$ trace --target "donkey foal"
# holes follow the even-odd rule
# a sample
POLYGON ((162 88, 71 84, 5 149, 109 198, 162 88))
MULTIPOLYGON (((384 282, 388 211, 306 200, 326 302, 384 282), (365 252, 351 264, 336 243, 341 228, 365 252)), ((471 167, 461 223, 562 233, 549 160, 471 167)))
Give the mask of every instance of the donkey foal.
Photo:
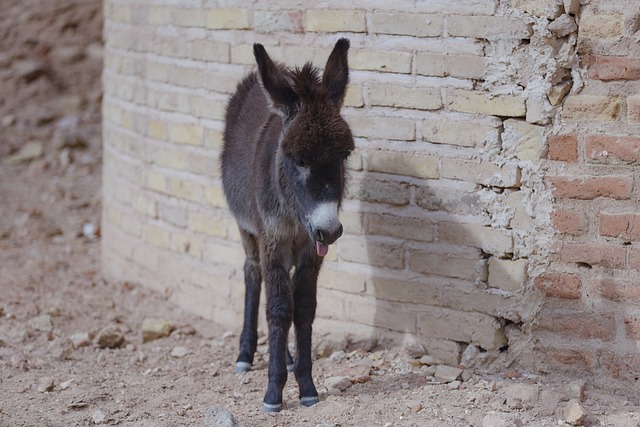
POLYGON ((301 68, 289 69, 272 61, 261 44, 254 44, 254 52, 259 71, 250 74, 240 82, 227 107, 222 164, 222 177, 225 194, 230 208, 237 221, 246 256, 244 271, 246 292, 244 321, 236 372, 250 370, 257 344, 257 322, 261 283, 264 278, 266 293, 266 311, 269 335, 269 362, 267 390, 263 401, 265 412, 278 412, 282 406, 282 393, 287 377, 287 335, 293 322, 296 336, 296 351, 293 369, 298 384, 301 405, 310 406, 318 402, 318 394, 312 378, 311 334, 316 308, 317 277, 328 247, 340 237, 343 231, 338 215, 345 184, 345 161, 354 147, 353 138, 349 127, 340 114, 348 82, 348 39, 339 39, 330 55, 323 73, 308 63, 301 68))

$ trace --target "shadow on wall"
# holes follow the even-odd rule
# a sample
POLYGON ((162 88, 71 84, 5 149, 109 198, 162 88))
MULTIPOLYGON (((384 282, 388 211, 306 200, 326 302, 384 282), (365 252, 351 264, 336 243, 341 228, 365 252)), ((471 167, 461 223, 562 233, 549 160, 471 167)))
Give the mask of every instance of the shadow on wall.
MULTIPOLYGON (((401 340, 415 355, 428 354, 446 363, 473 366, 486 365, 497 360, 502 365, 529 346, 522 324, 528 315, 523 305, 527 275, 527 259, 514 255, 514 229, 531 220, 523 210, 519 168, 502 168, 500 178, 496 180, 492 165, 455 163, 448 166, 447 159, 379 150, 365 152, 361 149, 350 162, 353 170, 341 218, 345 228, 345 235, 338 241, 335 265, 325 266, 329 273, 322 273, 320 286, 330 286, 344 293, 342 301, 346 321, 370 326, 370 343, 380 339, 401 340)), ((319 310, 326 311, 320 301, 319 310)))

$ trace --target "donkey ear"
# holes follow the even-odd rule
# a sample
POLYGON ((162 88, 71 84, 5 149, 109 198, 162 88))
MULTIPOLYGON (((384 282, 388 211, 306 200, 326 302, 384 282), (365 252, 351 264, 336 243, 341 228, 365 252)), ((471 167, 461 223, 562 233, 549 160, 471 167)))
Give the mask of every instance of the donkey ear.
POLYGON ((287 79, 283 69, 275 64, 268 55, 263 45, 255 43, 253 47, 254 55, 256 59, 260 76, 262 81, 262 84, 268 95, 274 107, 285 116, 290 115, 294 112, 298 99, 287 79))
POLYGON ((328 94, 330 100, 335 103, 340 108, 344 100, 349 79, 348 60, 347 55, 350 45, 349 39, 341 38, 338 41, 328 59, 322 78, 322 82, 328 94))

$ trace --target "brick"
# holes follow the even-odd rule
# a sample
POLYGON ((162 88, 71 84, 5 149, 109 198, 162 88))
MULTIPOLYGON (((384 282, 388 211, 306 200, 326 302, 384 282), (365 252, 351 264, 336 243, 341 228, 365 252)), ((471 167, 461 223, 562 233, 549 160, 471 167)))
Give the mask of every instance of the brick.
POLYGON ((417 74, 429 76, 446 77, 450 76, 455 77, 473 79, 483 78, 487 64, 486 58, 469 55, 444 55, 425 53, 417 53, 416 58, 416 70, 417 74))
POLYGON ((476 147, 491 143, 497 143, 499 133, 497 128, 491 126, 481 125, 475 125, 470 126, 468 122, 456 122, 445 120, 440 121, 432 120, 424 120, 421 125, 423 139, 430 142, 460 146, 465 147, 476 147))
POLYGON ((144 231, 144 240, 148 242, 152 245, 162 248, 168 248, 170 240, 170 233, 166 230, 157 226, 150 224, 146 224, 144 231))
POLYGON ((443 158, 441 161, 441 173, 440 177, 450 179, 472 182, 488 186, 501 187, 507 188, 520 186, 521 172, 517 165, 507 164, 500 166, 487 162, 481 162, 473 160, 467 160, 443 158))
POLYGON ((367 296, 351 296, 345 302, 345 307, 346 319, 353 322, 378 327, 414 334, 416 333, 416 316, 414 311, 402 309, 403 305, 398 303, 385 301, 367 296))
POLYGON ((477 215, 480 201, 478 196, 474 190, 468 189, 468 190, 452 188, 447 186, 440 186, 430 185, 428 186, 419 186, 416 190, 416 204, 422 208, 431 211, 444 211, 448 213, 455 213, 465 215, 477 215))
POLYGON ((438 157, 426 156, 404 153, 377 151, 371 151, 368 156, 368 168, 370 171, 383 172, 394 174, 412 176, 420 178, 438 178, 438 157))
POLYGON ((414 88, 385 84, 374 84, 369 87, 369 100, 373 106, 386 106, 408 108, 422 110, 437 110, 443 107, 440 91, 439 89, 414 88))
POLYGON ((519 96, 515 95, 496 95, 491 97, 488 93, 470 91, 461 89, 452 89, 448 91, 449 109, 456 111, 479 114, 513 117, 523 117, 526 115, 525 100, 519 96))
POLYGON ((170 224, 180 227, 187 227, 187 210, 183 207, 171 205, 164 203, 158 203, 157 208, 158 218, 170 224))
POLYGON ((587 76, 590 78, 604 81, 625 80, 640 80, 640 58, 636 57, 608 56, 592 56, 586 58, 585 62, 587 66, 587 76))
POLYGON ((183 179, 171 176, 167 178, 165 193, 181 198, 201 203, 204 196, 204 190, 202 185, 196 183, 189 179, 183 179))
POLYGON ((148 13, 148 20, 147 22, 151 25, 168 25, 171 21, 171 14, 172 8, 166 7, 150 7, 148 13))
POLYGON ((555 19, 561 15, 562 10, 559 6, 558 2, 550 2, 547 0, 514 0, 512 4, 514 8, 521 10, 538 17, 545 17, 551 19, 555 19))
POLYGON ((378 299, 416 304, 435 305, 439 304, 439 289, 428 283, 423 283, 412 281, 376 277, 372 277, 368 282, 368 292, 378 299))
POLYGON ((152 170, 148 169, 144 171, 143 178, 144 186, 150 189, 162 192, 164 192, 166 188, 166 178, 164 175, 152 170))
POLYGON ((623 379, 629 381, 637 381, 636 378, 640 377, 640 358, 635 352, 630 354, 618 354, 611 352, 605 352, 600 359, 602 367, 613 377, 623 379))
POLYGON ((623 35, 625 18, 624 15, 617 14, 615 15, 583 15, 580 19, 580 37, 588 39, 611 39, 620 37, 623 35))
POLYGON ((149 197, 144 194, 140 193, 135 196, 134 200, 132 205, 135 210, 143 214, 152 218, 158 218, 158 213, 157 204, 155 200, 149 197))
POLYGON ((640 269, 640 248, 629 247, 629 255, 628 268, 631 269, 640 269))
POLYGON ((516 292, 522 290, 527 280, 527 261, 523 259, 517 260, 501 259, 493 257, 489 258, 488 273, 488 285, 493 288, 511 292, 516 292))
POLYGON ((223 132, 219 130, 215 129, 204 129, 204 147, 209 148, 218 148, 218 149, 222 148, 223 142, 223 132))
POLYGON ((508 230, 493 228, 485 226, 465 224, 450 222, 439 222, 438 227, 438 240, 482 249, 484 252, 495 255, 502 256, 513 253, 513 238, 508 230))
POLYGON ((365 138, 380 139, 403 140, 411 141, 415 139, 415 121, 411 119, 398 118, 394 117, 380 117, 365 115, 350 115, 346 118, 350 125, 354 136, 367 137, 365 138))
POLYGON ((359 171, 363 170, 363 162, 361 153, 357 150, 354 150, 349 156, 347 160, 347 166, 348 170, 353 171, 359 171))
MULTIPOLYGON (((217 43, 210 40, 195 40, 191 42, 191 52, 190 57, 193 59, 223 63, 229 63, 230 59, 230 45, 225 43, 217 43)), ((202 77, 200 78, 196 87, 200 87, 204 86, 202 77)))
POLYGON ((347 198, 376 203, 384 203, 392 205, 408 205, 410 194, 409 186, 405 183, 383 181, 370 177, 359 180, 350 180, 347 187, 347 198))
POLYGON ((544 273, 535 278, 534 281, 535 286, 548 297, 552 298, 573 299, 580 299, 582 283, 580 278, 577 274, 563 273, 544 273))
POLYGON ((427 220, 414 218, 402 217, 386 214, 369 214, 367 224, 367 234, 374 235, 387 236, 404 239, 430 242, 435 240, 436 232, 435 225, 427 220))
POLYGON ((318 285, 325 288, 338 290, 343 292, 354 293, 363 293, 365 290, 365 279, 363 276, 356 274, 352 274, 348 272, 340 270, 335 270, 325 267, 320 272, 318 281, 318 285))
POLYGON ((527 23, 523 20, 519 19, 518 20, 495 16, 475 16, 453 15, 448 17, 448 25, 447 29, 449 36, 482 38, 491 40, 508 38, 523 39, 527 39, 533 34, 532 25, 527 23))
POLYGON ((220 185, 212 185, 206 187, 204 191, 205 193, 205 200, 209 205, 214 207, 228 209, 228 207, 225 196, 223 190, 220 185))
POLYGON ((364 106, 364 101, 362 92, 362 88, 361 86, 350 84, 347 91, 344 102, 344 106, 350 107, 354 107, 359 108, 364 106))
POLYGON ((621 269, 625 267, 625 248, 622 246, 606 244, 592 243, 559 242, 556 248, 557 258, 561 261, 569 263, 587 264, 591 266, 600 266, 612 268, 617 268, 621 269))
POLYGON ((177 26, 192 27, 204 27, 205 25, 207 16, 204 14, 200 8, 186 9, 181 9, 177 8, 172 10, 172 23, 177 26))
POLYGON ((246 29, 250 28, 249 18, 250 20, 249 10, 240 8, 218 8, 208 11, 206 25, 208 29, 246 29))
POLYGON ((188 228, 192 231, 218 237, 226 237, 227 224, 219 218, 216 217, 210 213, 207 213, 195 211, 190 211, 188 214, 188 228))
POLYGON ((434 309, 427 313, 422 313, 418 314, 418 331, 422 336, 444 338, 461 342, 477 345, 487 350, 496 350, 506 344, 506 339, 502 326, 494 317, 478 313, 467 312, 445 309, 434 309))
POLYGON ((204 131, 202 127, 194 124, 178 123, 168 123, 168 140, 176 143, 194 145, 202 145, 204 131))
POLYGON ((343 260, 394 269, 402 269, 404 265, 404 249, 397 245, 374 241, 371 239, 356 238, 351 236, 344 236, 337 242, 339 259, 343 260))
POLYGON ((587 200, 591 200, 600 197, 608 197, 621 200, 630 199, 633 187, 633 181, 632 177, 618 176, 590 177, 575 178, 554 176, 547 177, 547 181, 554 189, 554 196, 557 198, 565 198, 587 200))
POLYGON ((152 138, 162 140, 166 140, 166 126, 164 121, 156 119, 150 118, 147 123, 147 135, 152 138))
POLYGON ((365 70, 407 74, 411 73, 413 54, 409 52, 395 51, 384 51, 365 49, 354 49, 349 55, 349 67, 355 70, 365 70))
POLYGON ((596 339, 604 341, 611 341, 615 336, 615 321, 612 315, 607 313, 600 313, 596 314, 591 311, 572 311, 565 309, 548 309, 542 311, 539 316, 538 327, 567 337, 585 339, 596 339))
POLYGON ((364 10, 313 9, 306 10, 305 29, 312 32, 349 32, 362 33, 367 31, 366 27, 365 14, 364 10))
POLYGON ((548 148, 547 159, 552 160, 575 163, 578 158, 578 143, 576 134, 569 134, 565 135, 550 135, 548 139, 548 148))
POLYGON ((285 31, 293 33, 299 33, 303 31, 303 11, 301 10, 284 11, 280 10, 276 11, 257 10, 253 12, 253 27, 256 32, 261 33, 269 33, 281 31, 285 31))
POLYGON ((411 251, 410 264, 411 270, 418 273, 446 277, 452 277, 469 280, 483 279, 486 275, 485 266, 482 260, 466 258, 453 254, 445 254, 426 252, 418 250, 411 251))
POLYGON ((536 164, 540 161, 543 152, 545 135, 546 132, 544 127, 528 123, 522 120, 509 119, 503 122, 504 132, 502 133, 503 149, 515 151, 516 157, 521 160, 526 161, 530 161, 536 164))
POLYGON ((626 335, 629 340, 640 341, 640 316, 625 316, 624 320, 626 335))
POLYGON ((442 35, 444 23, 443 16, 427 14, 394 12, 374 11, 372 19, 373 28, 373 32, 377 33, 403 35, 411 35, 421 37, 437 37, 442 35))
POLYGON ((563 117, 578 120, 587 120, 610 121, 616 120, 619 114, 620 108, 620 101, 619 97, 605 96, 579 95, 570 95, 565 100, 563 106, 563 117))
POLYGON ((628 120, 632 122, 640 122, 640 95, 635 95, 627 97, 628 115, 628 120))
POLYGON ((601 212, 599 216, 599 233, 603 236, 614 237, 628 241, 636 241, 640 240, 640 215, 633 213, 624 213, 618 214, 601 212))
POLYGON ((588 229, 586 218, 583 212, 572 210, 556 210, 552 212, 551 217, 552 223, 555 229, 560 233, 576 236, 584 234, 588 229))
POLYGON ((603 297, 616 302, 627 304, 631 304, 640 305, 640 286, 635 282, 626 280, 610 278, 601 278, 595 282, 594 287, 597 292, 603 297))
POLYGON ((494 288, 480 289, 474 286, 467 284, 456 286, 446 286, 441 289, 442 301, 441 306, 459 310, 482 313, 498 317, 502 317, 505 313, 509 313, 513 308, 516 303, 516 296, 509 292, 505 292, 494 288))
POLYGON ((546 355, 546 358, 556 365, 560 364, 562 369, 566 369, 567 368, 582 372, 592 372, 596 365, 597 359, 593 353, 579 348, 537 348, 540 354, 546 355))

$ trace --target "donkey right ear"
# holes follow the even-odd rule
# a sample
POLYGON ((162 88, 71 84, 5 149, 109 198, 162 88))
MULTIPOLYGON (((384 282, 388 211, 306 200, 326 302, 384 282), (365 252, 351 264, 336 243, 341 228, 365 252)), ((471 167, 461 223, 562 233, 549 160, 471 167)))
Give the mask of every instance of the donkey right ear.
POLYGON ((288 81, 284 70, 275 64, 268 55, 263 45, 255 43, 253 49, 262 83, 273 106, 285 117, 293 115, 298 102, 298 98, 288 81))

